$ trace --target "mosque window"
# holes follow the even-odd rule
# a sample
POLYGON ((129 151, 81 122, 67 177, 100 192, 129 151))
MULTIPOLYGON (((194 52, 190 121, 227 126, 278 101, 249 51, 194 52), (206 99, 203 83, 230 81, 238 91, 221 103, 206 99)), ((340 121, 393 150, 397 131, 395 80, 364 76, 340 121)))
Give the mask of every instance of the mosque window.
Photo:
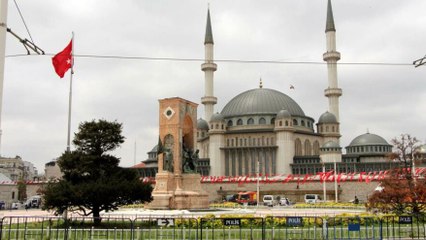
POLYGON ((237 121, 237 125, 243 125, 243 123, 242 119, 238 119, 237 121))
POLYGON ((305 150, 304 148, 305 151, 305 155, 308 156, 312 155, 312 151, 311 144, 309 140, 305 140, 304 146, 305 150))
POLYGON ((302 145, 300 139, 296 139, 295 142, 295 155, 297 156, 301 156, 302 154, 302 145))
POLYGON ((282 126, 282 121, 279 121, 279 126, 282 126))
POLYGON ((303 120, 301 120, 301 126, 305 126, 305 121, 303 120))
POLYGON ((271 120, 271 124, 275 124, 275 118, 272 118, 271 120))
POLYGON ((313 145, 314 156, 315 155, 319 155, 319 148, 320 150, 319 142, 317 141, 315 141, 313 145))
POLYGON ((240 146, 243 146, 243 139, 240 139, 240 146))
POLYGON ((335 128, 336 127, 332 126, 332 132, 335 132, 335 128))
POLYGON ((259 119, 259 124, 266 124, 266 122, 265 117, 264 119, 263 117, 259 119))
POLYGON ((210 128, 213 129, 213 125, 212 124, 210 128))
POLYGON ((229 127, 234 125, 233 124, 232 120, 229 120, 227 123, 228 128, 229 127))
POLYGON ((227 146, 229 147, 230 146, 230 142, 228 138, 227 140, 227 146))
POLYGON ((293 125, 297 126, 298 124, 297 119, 293 119, 293 125))
POLYGON ((197 137, 199 137, 199 135, 200 135, 198 131, 197 132, 197 137))
POLYGON ((238 137, 236 137, 235 140, 236 146, 238 146, 238 137))
POLYGON ((247 120, 247 124, 250 125, 254 124, 254 119, 253 118, 250 118, 247 120))
POLYGON ((222 131, 224 129, 224 125, 222 123, 221 125, 222 131))
POLYGON ((286 119, 285 124, 285 126, 289 126, 289 123, 286 119))
POLYGON ((219 129, 219 125, 217 123, 216 125, 216 129, 219 129))
POLYGON ((233 148, 234 144, 234 139, 231 139, 231 145, 233 148))
POLYGON ((247 139, 244 139, 244 146, 247 146, 247 139))
POLYGON ((328 132, 329 131, 329 127, 327 126, 326 125, 325 131, 328 132))

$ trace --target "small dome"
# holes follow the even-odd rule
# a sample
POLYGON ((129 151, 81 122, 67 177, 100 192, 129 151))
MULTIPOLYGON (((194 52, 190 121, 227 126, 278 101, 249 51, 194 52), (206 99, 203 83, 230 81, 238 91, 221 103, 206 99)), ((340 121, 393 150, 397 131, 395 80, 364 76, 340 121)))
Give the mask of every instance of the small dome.
POLYGON ((197 129, 205 130, 209 130, 209 127, 207 121, 201 118, 197 120, 197 129))
POLYGON ((384 145, 389 146, 388 142, 383 138, 375 134, 367 133, 362 135, 361 135, 352 140, 352 141, 349 146, 356 146, 375 145, 384 145))
POLYGON ((320 117, 318 121, 319 124, 334 123, 338 123, 336 116, 334 114, 327 111, 328 112, 323 113, 320 117))
POLYGON ((325 143, 321 148, 340 148, 340 146, 337 142, 331 141, 329 141, 325 143))
POLYGON ((223 115, 219 113, 214 113, 216 114, 213 114, 210 120, 211 121, 223 121, 224 119, 223 115))
POLYGON ((287 110, 283 109, 284 110, 280 110, 276 116, 276 119, 291 118, 291 115, 287 110))

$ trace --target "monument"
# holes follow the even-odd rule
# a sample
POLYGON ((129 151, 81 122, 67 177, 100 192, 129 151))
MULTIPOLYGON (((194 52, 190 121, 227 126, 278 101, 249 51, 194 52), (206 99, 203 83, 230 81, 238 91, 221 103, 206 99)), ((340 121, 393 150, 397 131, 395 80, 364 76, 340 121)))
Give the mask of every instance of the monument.
POLYGON ((196 141, 197 104, 178 97, 173 97, 159 100, 160 105, 159 116, 159 127, 158 160, 158 172, 155 178, 156 183, 152 193, 153 201, 146 207, 152 209, 203 209, 208 208, 208 195, 201 187, 200 181, 201 177, 196 171, 198 156, 198 150, 194 148, 196 141))

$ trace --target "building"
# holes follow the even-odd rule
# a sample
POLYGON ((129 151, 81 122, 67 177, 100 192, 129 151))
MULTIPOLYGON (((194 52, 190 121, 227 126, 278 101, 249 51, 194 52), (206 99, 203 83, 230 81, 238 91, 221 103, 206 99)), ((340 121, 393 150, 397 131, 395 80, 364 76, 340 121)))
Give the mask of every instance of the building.
MULTIPOLYGON (((371 133, 366 133, 355 137, 343 153, 340 143, 340 122, 339 99, 343 92, 338 84, 337 71, 337 63, 340 59, 340 54, 336 48, 336 30, 331 2, 328 0, 325 32, 326 48, 322 59, 327 63, 328 75, 328 86, 323 92, 328 101, 328 107, 324 107, 324 113, 318 117, 310 116, 290 97, 284 93, 273 89, 264 88, 261 79, 258 88, 247 90, 232 98, 221 111, 215 111, 214 107, 217 102, 214 92, 214 81, 214 73, 217 69, 217 65, 214 61, 214 42, 210 13, 208 9, 205 37, 205 62, 200 66, 205 76, 204 96, 200 99, 204 109, 204 117, 199 119, 197 123, 197 147, 200 158, 197 171, 203 175, 220 176, 236 176, 261 174, 265 175, 296 174, 313 174, 334 169, 339 172, 380 171, 391 168, 398 164, 387 161, 387 156, 392 150, 392 146, 384 139, 378 135, 371 133)), ((151 177, 156 173, 156 151, 154 147, 145 163, 140 169, 142 176, 151 177)))

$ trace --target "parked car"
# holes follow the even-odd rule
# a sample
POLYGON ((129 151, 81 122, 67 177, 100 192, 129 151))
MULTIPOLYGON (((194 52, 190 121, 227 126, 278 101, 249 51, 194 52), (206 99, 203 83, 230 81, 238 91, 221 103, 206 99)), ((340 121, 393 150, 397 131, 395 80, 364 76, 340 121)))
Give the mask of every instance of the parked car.
POLYGON ((320 202, 322 201, 320 196, 317 194, 305 194, 304 199, 306 204, 307 203, 315 203, 320 202))
POLYGON ((271 207, 277 205, 277 201, 275 197, 272 195, 264 195, 263 198, 263 202, 265 206, 269 206, 271 207))
POLYGON ((25 207, 26 209, 31 208, 39 208, 41 204, 41 196, 37 195, 33 196, 27 199, 27 201, 25 203, 25 207))

